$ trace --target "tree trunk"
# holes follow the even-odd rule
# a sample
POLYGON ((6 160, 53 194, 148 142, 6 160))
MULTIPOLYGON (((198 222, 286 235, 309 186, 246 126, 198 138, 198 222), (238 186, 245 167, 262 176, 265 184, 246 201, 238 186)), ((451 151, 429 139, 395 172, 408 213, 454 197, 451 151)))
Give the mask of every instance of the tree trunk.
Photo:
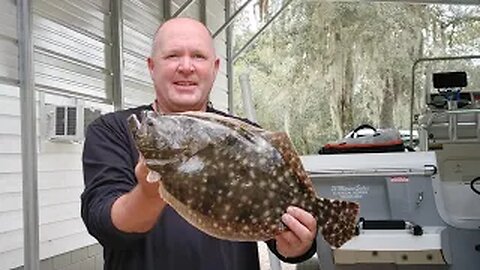
POLYGON ((379 128, 390 128, 394 127, 393 115, 394 101, 395 100, 391 81, 392 79, 390 74, 390 70, 387 70, 385 74, 382 77, 384 78, 385 86, 383 91, 383 95, 380 113, 380 119, 379 128))
MULTIPOLYGON (((341 105, 342 111, 342 129, 343 133, 342 136, 352 129, 353 121, 353 108, 352 104, 353 94, 354 72, 353 59, 353 48, 348 47, 345 52, 346 56, 345 63, 343 84, 342 93, 342 101, 341 105)), ((351 46, 351 44, 348 45, 351 46)))

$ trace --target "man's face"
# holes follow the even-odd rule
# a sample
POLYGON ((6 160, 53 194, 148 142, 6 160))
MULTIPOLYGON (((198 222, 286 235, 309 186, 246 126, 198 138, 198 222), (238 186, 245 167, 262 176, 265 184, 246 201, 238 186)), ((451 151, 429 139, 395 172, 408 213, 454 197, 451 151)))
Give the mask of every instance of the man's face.
POLYGON ((192 110, 204 110, 219 67, 219 61, 215 54, 211 37, 207 30, 198 22, 186 19, 177 19, 164 24, 157 34, 155 41, 154 51, 148 61, 150 73, 155 86, 157 102, 160 110, 164 112, 174 112, 192 110))

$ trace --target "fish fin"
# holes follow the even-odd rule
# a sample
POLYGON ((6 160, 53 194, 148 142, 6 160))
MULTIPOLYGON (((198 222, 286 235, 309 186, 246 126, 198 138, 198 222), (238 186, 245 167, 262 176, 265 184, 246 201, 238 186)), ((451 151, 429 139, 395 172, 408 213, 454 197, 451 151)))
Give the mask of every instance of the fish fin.
POLYGON ((287 167, 292 168, 292 170, 297 179, 303 184, 312 192, 314 192, 312 181, 303 167, 302 163, 298 154, 295 149, 295 148, 286 132, 277 132, 265 131, 264 134, 265 138, 271 143, 273 147, 279 151, 287 167))
POLYGON ((263 129, 236 118, 223 116, 215 113, 205 112, 190 111, 186 112, 178 113, 178 114, 209 121, 213 121, 231 128, 234 129, 240 127, 251 132, 259 132, 263 131, 263 129))
POLYGON ((357 216, 359 212, 359 205, 355 202, 328 199, 324 198, 317 199, 315 213, 316 211, 318 219, 317 222, 324 239, 332 246, 337 248, 341 246, 355 235, 357 220, 357 216))

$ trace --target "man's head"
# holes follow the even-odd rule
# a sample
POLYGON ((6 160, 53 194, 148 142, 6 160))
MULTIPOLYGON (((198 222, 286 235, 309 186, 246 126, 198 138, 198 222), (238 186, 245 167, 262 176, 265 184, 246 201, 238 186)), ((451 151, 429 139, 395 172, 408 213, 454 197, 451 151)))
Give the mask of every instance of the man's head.
POLYGON ((187 18, 175 18, 167 21, 160 26, 155 35, 153 44, 152 53, 148 60, 148 66, 154 85, 156 93, 157 105, 162 112, 175 112, 191 110, 205 110, 209 94, 212 88, 219 66, 219 60, 216 55, 211 34, 205 26, 198 21, 187 18))

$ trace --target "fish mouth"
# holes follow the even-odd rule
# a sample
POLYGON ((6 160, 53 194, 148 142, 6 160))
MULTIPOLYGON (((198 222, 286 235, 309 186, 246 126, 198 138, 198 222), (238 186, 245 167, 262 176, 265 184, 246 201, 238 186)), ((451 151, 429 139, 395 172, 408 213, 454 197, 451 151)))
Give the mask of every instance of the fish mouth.
POLYGON ((130 131, 132 132, 134 136, 137 136, 139 129, 140 131, 141 124, 138 118, 134 113, 127 118, 127 120, 129 127, 130 131))

